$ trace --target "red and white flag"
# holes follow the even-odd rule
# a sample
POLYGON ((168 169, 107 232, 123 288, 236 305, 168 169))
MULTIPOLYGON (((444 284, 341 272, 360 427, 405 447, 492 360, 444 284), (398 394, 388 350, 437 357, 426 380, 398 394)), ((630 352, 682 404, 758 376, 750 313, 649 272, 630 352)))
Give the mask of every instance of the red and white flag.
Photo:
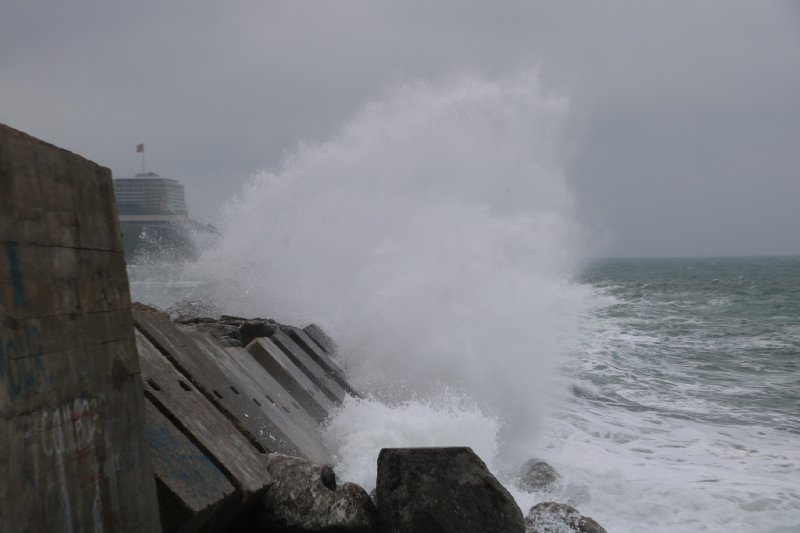
POLYGON ((144 144, 137 144, 136 148, 136 152, 139 153, 143 153, 144 151, 144 144))

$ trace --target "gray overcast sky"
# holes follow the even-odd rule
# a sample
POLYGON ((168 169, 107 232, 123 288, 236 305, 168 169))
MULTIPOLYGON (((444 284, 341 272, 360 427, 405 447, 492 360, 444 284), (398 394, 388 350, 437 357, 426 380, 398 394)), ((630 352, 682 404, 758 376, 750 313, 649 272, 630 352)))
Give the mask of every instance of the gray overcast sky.
POLYGON ((219 1, 1 0, 0 5, 0 121, 110 166, 116 177, 129 176, 140 169, 134 146, 145 142, 149 169, 185 181, 194 217, 213 222, 214 211, 255 169, 280 167, 282 156, 302 139, 325 139, 367 101, 380 97, 386 86, 407 79, 433 79, 465 70, 496 77, 538 64, 546 86, 569 97, 572 109, 567 127, 566 166, 586 224, 608 238, 605 255, 800 254, 800 1, 569 2, 559 1, 219 1))

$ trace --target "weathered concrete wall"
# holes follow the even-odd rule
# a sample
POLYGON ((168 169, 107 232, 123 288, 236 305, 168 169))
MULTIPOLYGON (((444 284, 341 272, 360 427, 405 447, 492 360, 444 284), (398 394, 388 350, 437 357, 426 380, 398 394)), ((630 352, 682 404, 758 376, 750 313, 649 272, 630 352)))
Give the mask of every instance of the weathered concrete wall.
POLYGON ((153 473, 143 436, 144 408, 126 275, 109 170, 70 153, 0 124, 0 451, 0 532, 77 531, 160 531, 153 473))

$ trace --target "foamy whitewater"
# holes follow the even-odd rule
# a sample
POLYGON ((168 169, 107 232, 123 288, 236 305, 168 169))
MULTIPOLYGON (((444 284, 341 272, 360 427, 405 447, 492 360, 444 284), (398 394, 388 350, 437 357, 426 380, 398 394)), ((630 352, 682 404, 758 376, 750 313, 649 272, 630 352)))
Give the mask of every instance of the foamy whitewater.
MULTIPOLYGON (((651 370, 663 364, 630 347, 670 346, 668 334, 643 344, 649 330, 636 331, 613 311, 621 301, 638 296, 615 292, 607 276, 588 277, 578 258, 586 249, 561 161, 562 127, 568 108, 566 99, 544 92, 534 73, 501 80, 467 77, 399 86, 365 107, 330 140, 300 146, 278 171, 258 173, 223 210, 220 242, 173 279, 193 282, 223 312, 244 316, 268 316, 289 324, 320 323, 337 341, 348 378, 368 399, 347 401, 326 427, 325 438, 336 459, 338 478, 374 488, 377 454, 382 447, 470 445, 511 490, 524 512, 539 500, 570 502, 611 531, 800 531, 798 432, 792 430, 691 417, 691 407, 679 407, 684 416, 666 417, 658 410, 677 401, 667 394, 659 395, 651 370), (563 477, 551 494, 529 494, 514 488, 513 472, 526 458, 545 458, 563 477)), ((134 297, 164 307, 170 303, 138 274, 133 276, 134 297)), ((661 379, 666 391, 671 370, 667 367, 661 379)))

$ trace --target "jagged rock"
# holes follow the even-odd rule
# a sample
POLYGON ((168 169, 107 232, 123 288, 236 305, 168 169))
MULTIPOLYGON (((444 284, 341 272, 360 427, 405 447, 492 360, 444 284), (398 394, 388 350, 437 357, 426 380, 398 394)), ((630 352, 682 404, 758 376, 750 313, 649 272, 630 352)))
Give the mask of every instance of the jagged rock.
POLYGON ((554 468, 544 461, 535 458, 529 460, 521 467, 517 484, 519 489, 531 492, 547 490, 551 489, 560 476, 554 468))
POLYGON ((489 471, 484 463, 469 447, 453 448, 410 448, 381 450, 378 461, 377 496, 379 519, 381 533, 525 533, 523 515, 513 498, 489 471))
POLYGON ((262 505, 248 531, 260 531, 274 533, 375 533, 377 524, 375 506, 366 491, 357 485, 348 482, 337 489, 334 471, 328 466, 323 466, 301 458, 272 454, 267 461, 267 474, 272 481, 262 498, 262 505))
POLYGON ((583 516, 577 509, 566 504, 553 502, 542 502, 532 507, 525 519, 526 533, 607 533, 605 529, 591 518, 583 516))

